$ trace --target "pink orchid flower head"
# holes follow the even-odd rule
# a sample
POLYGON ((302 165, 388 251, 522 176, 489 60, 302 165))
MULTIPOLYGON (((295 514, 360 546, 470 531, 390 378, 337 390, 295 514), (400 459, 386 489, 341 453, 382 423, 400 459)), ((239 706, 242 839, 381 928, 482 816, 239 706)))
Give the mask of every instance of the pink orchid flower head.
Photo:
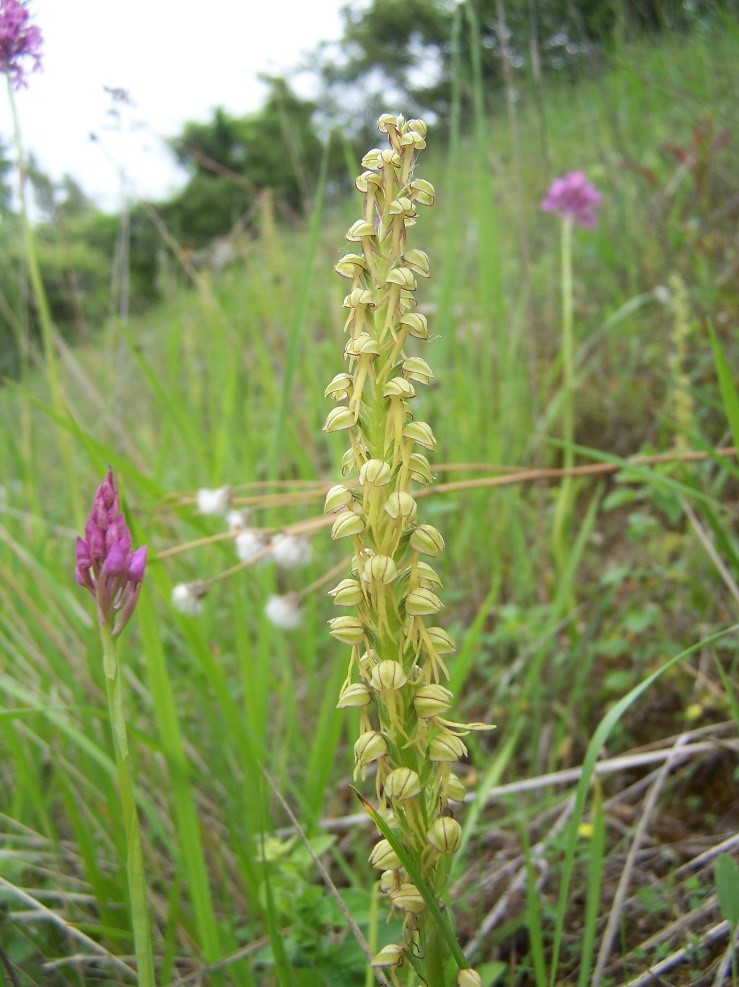
POLYGON ((601 193, 586 177, 583 171, 574 171, 553 180, 540 207, 543 211, 554 212, 564 219, 568 219, 577 225, 589 228, 595 226, 602 201, 601 193))
POLYGON ((6 74, 17 90, 26 85, 27 66, 22 61, 29 59, 32 63, 30 71, 35 71, 40 67, 41 61, 42 32, 37 26, 30 23, 30 14, 25 4, 18 0, 0 0, 0 73, 6 74))
POLYGON ((90 592, 96 602, 101 623, 107 625, 115 638, 119 635, 130 618, 137 601, 146 566, 147 546, 133 551, 130 532, 120 509, 119 499, 111 468, 96 491, 85 528, 84 538, 78 537, 76 543, 76 582, 90 592))

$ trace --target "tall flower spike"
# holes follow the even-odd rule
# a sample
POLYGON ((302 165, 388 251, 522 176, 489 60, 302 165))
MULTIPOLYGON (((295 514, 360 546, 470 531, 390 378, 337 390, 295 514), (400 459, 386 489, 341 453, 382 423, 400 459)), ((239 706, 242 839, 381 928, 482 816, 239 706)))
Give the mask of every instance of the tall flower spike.
MULTIPOLYGON (((433 451, 436 441, 430 425, 416 419, 411 407, 418 391, 433 379, 427 362, 406 352, 407 343, 429 338, 425 318, 415 311, 417 278, 430 276, 429 258, 423 251, 408 246, 408 233, 422 207, 434 204, 434 186, 413 176, 417 155, 426 145, 425 123, 386 114, 377 123, 389 146, 365 154, 357 188, 363 196, 361 216, 346 233, 351 251, 335 266, 338 274, 352 283, 345 300, 347 371, 334 377, 325 394, 336 403, 329 413, 324 430, 344 434, 350 443, 342 464, 343 475, 355 478, 355 484, 334 486, 327 494, 325 512, 335 516, 331 538, 352 546, 351 578, 344 578, 330 594, 344 612, 330 622, 331 635, 351 648, 350 668, 337 705, 359 709, 359 738, 355 745, 355 778, 374 770, 379 810, 415 868, 412 879, 387 840, 370 860, 382 868, 381 887, 388 895, 391 907, 403 916, 403 942, 386 947, 373 959, 373 966, 396 966, 405 961, 425 967, 424 980, 431 987, 441 984, 438 971, 445 969, 450 952, 414 882, 421 876, 434 897, 443 898, 452 855, 461 847, 461 832, 451 816, 448 799, 464 797, 464 789, 451 767, 467 751, 458 734, 483 725, 461 725, 440 717, 450 709, 453 696, 438 680, 448 675, 442 656, 455 650, 450 637, 439 627, 426 625, 443 606, 435 591, 441 581, 427 561, 444 551, 444 538, 433 526, 419 523, 414 484, 428 485, 433 479, 424 450, 433 451)), ((454 954, 461 969, 464 957, 454 954)))
POLYGON ((43 40, 41 30, 35 25, 29 23, 30 13, 21 0, 0 0, 0 73, 7 74, 16 89, 27 85, 25 77, 27 69, 21 62, 29 58, 32 62, 31 71, 36 71, 41 65, 41 47, 43 40))
POLYGON ((76 543, 76 582, 90 592, 96 602, 101 624, 106 624, 114 638, 122 632, 136 605, 146 565, 147 550, 146 545, 132 552, 130 533, 120 509, 118 494, 110 467, 104 480, 96 491, 86 525, 84 538, 78 537, 76 543))

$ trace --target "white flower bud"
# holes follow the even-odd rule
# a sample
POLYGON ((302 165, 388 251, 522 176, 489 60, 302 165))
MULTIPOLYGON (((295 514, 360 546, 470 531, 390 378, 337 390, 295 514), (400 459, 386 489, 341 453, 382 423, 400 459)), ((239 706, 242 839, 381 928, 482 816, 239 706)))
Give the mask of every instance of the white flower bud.
POLYGON ((447 785, 447 797, 453 801, 458 802, 464 802, 467 794, 465 786, 459 777, 452 773, 449 777, 447 785))
POLYGON ((355 187, 362 193, 367 193, 370 187, 378 188, 381 189, 382 183, 380 176, 370 171, 365 171, 355 179, 355 187))
POLYGON ((350 447, 342 456, 341 469, 342 476, 345 476, 356 468, 356 457, 354 449, 350 447))
POLYGON ((393 906, 398 909, 413 914, 418 914, 424 910, 426 906, 424 899, 416 886, 410 883, 402 883, 396 890, 391 893, 391 897, 393 906))
POLYGON ((357 514, 352 511, 345 511, 338 516, 333 524, 331 532, 331 538, 335 540, 360 534, 365 530, 365 522, 361 515, 357 514))
POLYGON ((353 378, 347 372, 336 374, 325 390, 324 397, 329 397, 337 401, 345 400, 351 393, 353 382, 353 378))
POLYGON ((427 833, 427 838, 430 844, 441 853, 454 853, 458 851, 462 842, 462 828, 452 817, 439 817, 432 825, 427 833))
POLYGON ((364 600, 364 595, 361 585, 356 579, 345 578, 327 594, 332 597, 335 605, 340 606, 349 606, 354 607, 360 605, 364 600))
POLYGON ((378 487, 386 485, 392 478, 392 469, 389 463, 379 459, 370 459, 360 468, 358 476, 360 484, 378 487))
POLYGON ((403 436, 415 443, 433 451, 436 445, 436 440, 433 432, 428 423, 421 421, 411 421, 406 424, 403 429, 403 436))
POLYGON ((250 562, 266 548, 266 542, 264 537, 260 532, 250 529, 244 529, 236 536, 234 544, 238 558, 243 562, 250 562))
POLYGON ((384 783, 384 793, 386 798, 401 801, 414 797, 420 792, 420 782, 418 774, 410 768, 402 767, 392 770, 386 777, 384 783))
POLYGON ((389 272, 385 279, 385 283, 396 285, 407 291, 415 291, 417 287, 417 283, 413 271, 406 267, 400 267, 394 269, 389 272))
POLYGON ((393 967, 398 966, 403 962, 404 954, 404 950, 400 945, 394 944, 389 944, 382 948, 373 958, 370 965, 373 967, 393 967))
POLYGON ((402 126, 403 118, 389 113, 381 114, 377 121, 377 126, 381 133, 386 133, 389 131, 396 131, 402 126))
POLYGON ((391 659, 387 659, 382 661, 373 668, 370 681, 371 687, 377 690, 393 691, 402 688, 407 682, 407 676, 400 662, 391 659))
POLYGON ((425 138, 427 134, 427 125, 422 119, 412 118, 406 123, 407 130, 416 134, 423 138, 425 138))
POLYGON ((409 191, 413 199, 421 205, 429 206, 433 205, 435 194, 434 186, 429 182, 422 179, 414 179, 409 186, 409 191))
POLYGON ((447 731, 439 734, 432 739, 429 745, 428 752, 428 756, 431 761, 438 762, 452 762, 456 761, 467 754, 467 749, 465 745, 458 736, 447 731))
POLYGON ((360 220, 355 221, 346 234, 346 239, 351 242, 361 242, 362 238, 373 237, 377 234, 373 224, 365 220, 360 220))
POLYGON ((385 148, 381 151, 378 163, 378 168, 382 169, 389 166, 394 169, 400 168, 402 162, 399 154, 391 148, 385 148))
POLYGON ((374 867, 384 871, 401 869, 402 865, 400 860, 387 839, 381 839, 374 847, 369 858, 369 863, 374 867))
POLYGON ((387 746, 384 738, 378 731, 368 731, 361 734, 354 745, 354 751, 356 764, 360 767, 365 767, 387 753, 387 746))
POLYGON ((223 487, 216 489, 211 489, 203 488, 198 490, 196 499, 198 512, 204 515, 225 515, 228 511, 230 499, 230 487, 223 487))
POLYGON ((411 336, 424 340, 428 339, 429 333, 427 319, 422 313, 414 312, 406 312, 399 320, 400 324, 406 326, 411 336))
POLYGON ((444 551, 445 543, 441 533, 433 526, 429 524, 421 524, 416 527, 410 536, 409 542, 410 546, 413 550, 431 557, 435 557, 444 551))
POLYGON ((453 696, 450 690, 438 684, 421 685, 414 694, 413 704, 417 714, 420 718, 425 719, 440 715, 449 710, 452 704, 453 696))
POLYGON ((372 583, 377 583, 385 585, 392 583, 397 577, 398 573, 396 564, 391 557, 383 555, 378 555, 369 559, 365 564, 362 570, 362 578, 365 582, 372 583))
POLYGON ((481 976, 472 968, 466 968, 458 972, 457 983, 457 987, 483 987, 483 982, 481 976))
POLYGON ((357 286, 344 298, 343 307, 352 309, 356 309, 362 306, 368 306, 373 307, 375 304, 375 294, 371 289, 357 286))
POLYGON ((334 270, 341 276, 348 279, 352 279, 358 274, 367 270, 367 264, 364 258, 360 255, 353 253, 348 253, 342 257, 340 261, 335 265, 334 270))
POLYGON ((226 517, 226 522, 230 531, 237 532, 245 529, 248 525, 250 518, 250 512, 246 509, 235 509, 228 511, 226 517))
POLYGON ((404 871, 397 869, 387 869, 380 875, 379 889, 382 894, 389 894, 402 883, 400 878, 404 871))
POLYGON ((402 372, 409 380, 424 384, 430 383, 434 376, 432 371, 427 362, 419 357, 409 357, 402 363, 402 372))
POLYGON ((406 614, 410 616, 429 616, 439 611, 443 605, 440 599, 429 589, 423 587, 419 587, 409 592, 406 597, 404 603, 406 614))
POLYGON ((350 683, 342 689, 336 709, 349 708, 361 708, 370 704, 372 700, 371 693, 367 686, 361 683, 350 683))
POLYGON ((207 592, 207 588, 206 584, 200 581, 196 581, 185 584, 179 584, 174 587, 172 593, 172 602, 176 609, 182 613, 189 616, 196 616, 203 612, 203 598, 207 592))
POLYGON ((344 406, 340 406, 331 409, 326 419, 323 430, 327 432, 331 432, 348 429, 355 425, 355 417, 352 411, 348 408, 344 406))
POLYGON ((418 585, 428 588, 435 587, 440 587, 443 585, 441 579, 432 567, 423 561, 418 561, 416 567, 416 578, 418 585))
POLYGON ((391 493, 384 505, 385 512, 394 520, 401 518, 410 523, 415 518, 417 511, 417 504, 413 497, 409 494, 403 491, 397 492, 391 493))
POLYGON ((312 552, 309 539, 301 535, 293 535, 283 532, 277 534, 273 539, 270 546, 271 556, 278 566, 285 569, 305 567, 310 561, 312 552))
POLYGON ((411 400, 415 395, 415 390, 412 385, 406 378, 401 376, 392 378, 385 387, 382 395, 387 398, 399 398, 405 400, 411 400))
POLYGON ((430 265, 428 256, 423 250, 415 249, 409 249, 403 256, 403 263, 416 274, 428 278, 430 275, 430 265))
POLYGON ((333 513, 352 504, 353 498, 351 490, 342 484, 338 484, 331 487, 326 496, 324 507, 324 513, 328 514, 333 513))
POLYGON ((442 627, 433 626, 426 629, 426 635, 439 656, 451 654, 455 652, 456 648, 453 641, 447 632, 442 627))
POLYGON ((272 624, 281 629, 290 630, 297 628, 302 620, 302 611, 294 594, 280 595, 270 595, 267 600, 265 612, 272 624))
POLYGON ((427 485, 433 483, 433 475, 427 458, 421 453, 413 452, 409 458, 409 473, 412 480, 427 485))
POLYGON ((380 350, 378 342, 371 336, 367 333, 363 332, 347 341, 345 348, 345 354, 350 357, 375 356, 379 355, 380 350))
POLYGON ((356 617, 348 616, 340 616, 329 620, 330 633, 341 642, 352 646, 360 644, 364 641, 365 633, 365 629, 363 623, 356 617))

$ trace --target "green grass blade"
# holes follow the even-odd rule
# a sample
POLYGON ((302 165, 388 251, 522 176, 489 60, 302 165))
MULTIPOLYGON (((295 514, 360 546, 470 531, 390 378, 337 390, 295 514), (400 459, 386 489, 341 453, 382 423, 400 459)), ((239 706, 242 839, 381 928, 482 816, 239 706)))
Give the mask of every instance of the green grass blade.
POLYGON ((580 955, 578 983, 576 987, 588 987, 597 932, 605 843, 605 819, 602 789, 597 775, 594 781, 594 793, 592 809, 592 833, 590 839, 590 850, 587 873, 585 919, 580 955))
POLYGON ((526 925, 529 937, 531 961, 533 965, 536 987, 547 987, 545 950, 542 932, 542 917, 539 899, 539 891, 536 885, 537 872, 532 857, 528 831, 525 821, 521 828, 522 842, 526 872, 526 925))
POLYGON ((735 378, 730 369, 717 335, 713 326, 709 321, 708 326, 721 395, 727 419, 732 435, 734 447, 739 450, 739 390, 736 385, 735 378))
POLYGON ((583 761, 581 778, 577 787, 572 818, 569 825, 558 902, 552 953, 550 987, 555 987, 560 950, 562 945, 569 892, 573 874, 575 853, 578 832, 595 764, 606 741, 624 714, 636 700, 667 672, 703 648, 728 635, 739 631, 739 624, 734 624, 700 641, 677 654, 636 686, 613 706, 601 721, 589 744, 583 761))
POLYGON ((269 461, 267 474, 270 479, 278 475, 286 422, 292 396, 292 384, 298 357, 300 341, 302 337, 314 280, 314 273, 319 237, 322 221, 323 205, 328 169, 330 142, 327 142, 324 148, 306 248, 304 256, 302 273, 291 324, 287 350, 281 399, 269 461))
POLYGON ((374 808, 360 793, 356 792, 365 810, 370 816, 377 828, 395 851, 407 872, 420 893, 436 925, 437 930, 446 943, 459 968, 464 970, 468 965, 457 939, 448 921, 442 913, 433 891, 429 886, 416 864, 416 860, 409 854, 403 845, 398 839, 396 834, 374 808))
POLYGON ((191 787, 187 758, 185 753, 171 684, 158 631, 156 615, 150 592, 145 584, 141 594, 137 609, 155 717, 167 763, 175 812, 175 821, 183 870, 186 876, 187 889, 192 905, 205 960, 210 964, 223 957, 223 949, 212 903, 204 850, 200 834, 200 825, 191 787))

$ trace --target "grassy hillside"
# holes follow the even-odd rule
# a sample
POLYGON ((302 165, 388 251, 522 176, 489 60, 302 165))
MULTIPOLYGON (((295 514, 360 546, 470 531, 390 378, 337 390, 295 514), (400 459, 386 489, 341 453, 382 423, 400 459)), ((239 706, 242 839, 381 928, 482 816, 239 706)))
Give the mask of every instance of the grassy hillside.
MULTIPOLYGON (((522 79, 515 93, 491 95, 492 115, 468 122, 443 151, 430 140, 418 173, 436 186, 437 204, 420 215, 411 245, 428 251, 433 275, 421 292, 431 337, 423 352, 436 377, 414 407, 439 437, 432 461, 438 484, 419 495, 419 513, 444 533, 442 622, 459 644, 450 666, 458 718, 495 722, 495 732, 470 736, 464 774, 476 798, 458 812, 465 842, 451 881, 459 939, 487 984, 728 984, 734 930, 714 877, 717 857, 737 855, 739 545, 736 538, 737 461, 713 451, 736 442, 739 412, 730 385, 736 363, 736 21, 726 20, 721 30, 618 50, 587 81, 547 83, 539 104, 532 80, 522 79), (597 228, 573 231, 575 479, 563 480, 563 383, 559 222, 538 207, 553 176, 582 168, 604 196, 597 228), (569 512, 564 543, 552 534, 564 488, 569 512), (715 352, 727 365, 721 390, 715 352)), ((135 544, 148 543, 151 559, 137 612, 120 645, 159 984, 368 984, 362 955, 277 795, 286 799, 373 949, 392 937, 367 859, 371 838, 351 786, 356 717, 334 707, 346 670, 344 650, 326 633, 342 544, 331 543, 322 512, 326 488, 340 480, 343 442, 321 430, 330 406, 322 392, 342 366, 345 283, 333 273, 359 198, 324 209, 319 188, 309 229, 285 229, 264 197, 259 238, 238 244, 237 260, 220 274, 188 269, 188 258, 168 244, 168 270, 191 270, 190 288, 173 281, 164 301, 144 319, 101 327, 92 346, 58 350, 58 386, 44 365, 0 394, 0 968, 10 984, 132 983, 124 845, 98 631, 91 602, 74 582, 74 541, 108 463, 116 470, 135 544), (312 559, 305 569, 241 564, 224 518, 197 513, 197 490, 224 487, 266 540, 293 524, 311 536, 312 559), (297 592, 304 615, 299 630, 281 631, 264 614, 269 595, 297 592), (202 613, 185 616, 171 602, 174 585, 203 580, 202 613)), ((403 968, 398 983, 417 983, 403 968)))

